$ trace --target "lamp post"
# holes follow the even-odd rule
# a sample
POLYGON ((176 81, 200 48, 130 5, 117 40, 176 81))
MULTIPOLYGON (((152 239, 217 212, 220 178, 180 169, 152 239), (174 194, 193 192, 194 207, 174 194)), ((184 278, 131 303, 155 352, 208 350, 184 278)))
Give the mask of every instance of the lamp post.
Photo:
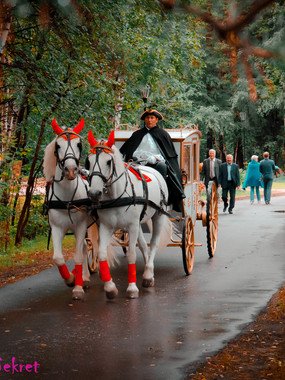
POLYGON ((150 85, 147 84, 145 88, 145 89, 142 90, 141 93, 142 98, 144 103, 146 104, 147 103, 150 91, 150 85))
POLYGON ((240 118, 243 123, 243 159, 245 162, 246 150, 246 143, 245 132, 247 124, 247 116, 246 112, 240 112, 240 118))

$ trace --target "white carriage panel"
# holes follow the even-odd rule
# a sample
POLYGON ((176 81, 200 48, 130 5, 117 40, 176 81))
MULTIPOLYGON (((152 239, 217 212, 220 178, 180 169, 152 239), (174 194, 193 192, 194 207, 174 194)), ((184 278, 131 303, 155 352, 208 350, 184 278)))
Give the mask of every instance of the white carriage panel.
POLYGON ((196 221, 197 211, 197 206, 198 198, 199 194, 198 183, 194 183, 185 187, 184 192, 186 197, 183 201, 184 204, 185 216, 191 216, 191 218, 194 225, 196 221))
POLYGON ((115 144, 118 149, 120 149, 124 142, 129 139, 130 136, 132 135, 133 131, 129 130, 115 130, 115 144))

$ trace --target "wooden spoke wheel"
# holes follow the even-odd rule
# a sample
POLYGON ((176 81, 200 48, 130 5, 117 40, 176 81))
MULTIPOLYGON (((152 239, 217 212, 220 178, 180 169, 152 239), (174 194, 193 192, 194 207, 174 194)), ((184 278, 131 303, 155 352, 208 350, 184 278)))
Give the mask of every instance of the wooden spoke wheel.
POLYGON ((208 185, 207 192, 206 216, 207 245, 209 257, 211 258, 214 256, 216 248, 218 233, 218 196, 216 184, 211 180, 208 185))
POLYGON ((194 228, 193 223, 191 217, 187 217, 184 223, 182 233, 182 250, 183 264, 184 270, 186 274, 187 275, 191 274, 192 271, 194 266, 194 251, 195 247, 194 240, 194 228))
POLYGON ((90 274, 96 273, 98 268, 98 258, 96 254, 94 254, 93 250, 93 246, 91 240, 87 238, 86 237, 85 241, 87 248, 87 263, 90 274))

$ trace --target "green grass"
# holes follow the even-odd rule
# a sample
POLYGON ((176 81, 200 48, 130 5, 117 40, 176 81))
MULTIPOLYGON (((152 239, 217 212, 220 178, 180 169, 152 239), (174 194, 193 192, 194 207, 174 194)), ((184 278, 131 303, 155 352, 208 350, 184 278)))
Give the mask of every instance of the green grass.
MULTIPOLYGON (((284 189, 285 189, 285 175, 281 175, 277 178, 274 178, 272 188, 273 190, 284 189)), ((244 192, 244 190, 237 190, 236 195, 237 196, 249 196, 250 190, 250 189, 248 186, 247 188, 244 192)), ((261 187, 261 194, 263 194, 263 190, 261 187)), ((241 180, 241 184, 243 181, 244 180, 241 180)))
MULTIPOLYGON (((38 236, 37 238, 31 241, 24 241, 20 247, 16 247, 11 245, 6 252, 0 252, 0 268, 4 268, 8 267, 15 266, 27 265, 31 263, 31 256, 36 252, 41 252, 42 255, 48 255, 52 256, 52 241, 51 239, 49 250, 47 248, 47 244, 48 240, 46 236, 38 236)), ((64 249, 68 249, 73 248, 75 243, 74 236, 69 235, 64 238, 63 245, 64 249)))

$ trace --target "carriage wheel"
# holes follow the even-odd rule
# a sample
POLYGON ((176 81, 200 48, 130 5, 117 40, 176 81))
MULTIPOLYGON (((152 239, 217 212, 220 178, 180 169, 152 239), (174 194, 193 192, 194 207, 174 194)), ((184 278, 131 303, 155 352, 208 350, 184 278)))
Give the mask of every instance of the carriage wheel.
POLYGON ((90 274, 96 273, 98 268, 98 258, 96 254, 94 254, 93 250, 93 246, 91 240, 87 238, 85 238, 85 240, 87 247, 87 263, 90 274))
POLYGON ((187 217, 185 222, 184 223, 182 233, 182 253, 184 270, 186 274, 187 275, 191 274, 194 264, 194 251, 195 247, 194 240, 194 228, 193 223, 191 217, 187 217))
POLYGON ((210 258, 214 256, 216 248, 218 232, 218 196, 216 184, 211 180, 208 185, 207 192, 206 218, 207 240, 208 253, 210 258))

